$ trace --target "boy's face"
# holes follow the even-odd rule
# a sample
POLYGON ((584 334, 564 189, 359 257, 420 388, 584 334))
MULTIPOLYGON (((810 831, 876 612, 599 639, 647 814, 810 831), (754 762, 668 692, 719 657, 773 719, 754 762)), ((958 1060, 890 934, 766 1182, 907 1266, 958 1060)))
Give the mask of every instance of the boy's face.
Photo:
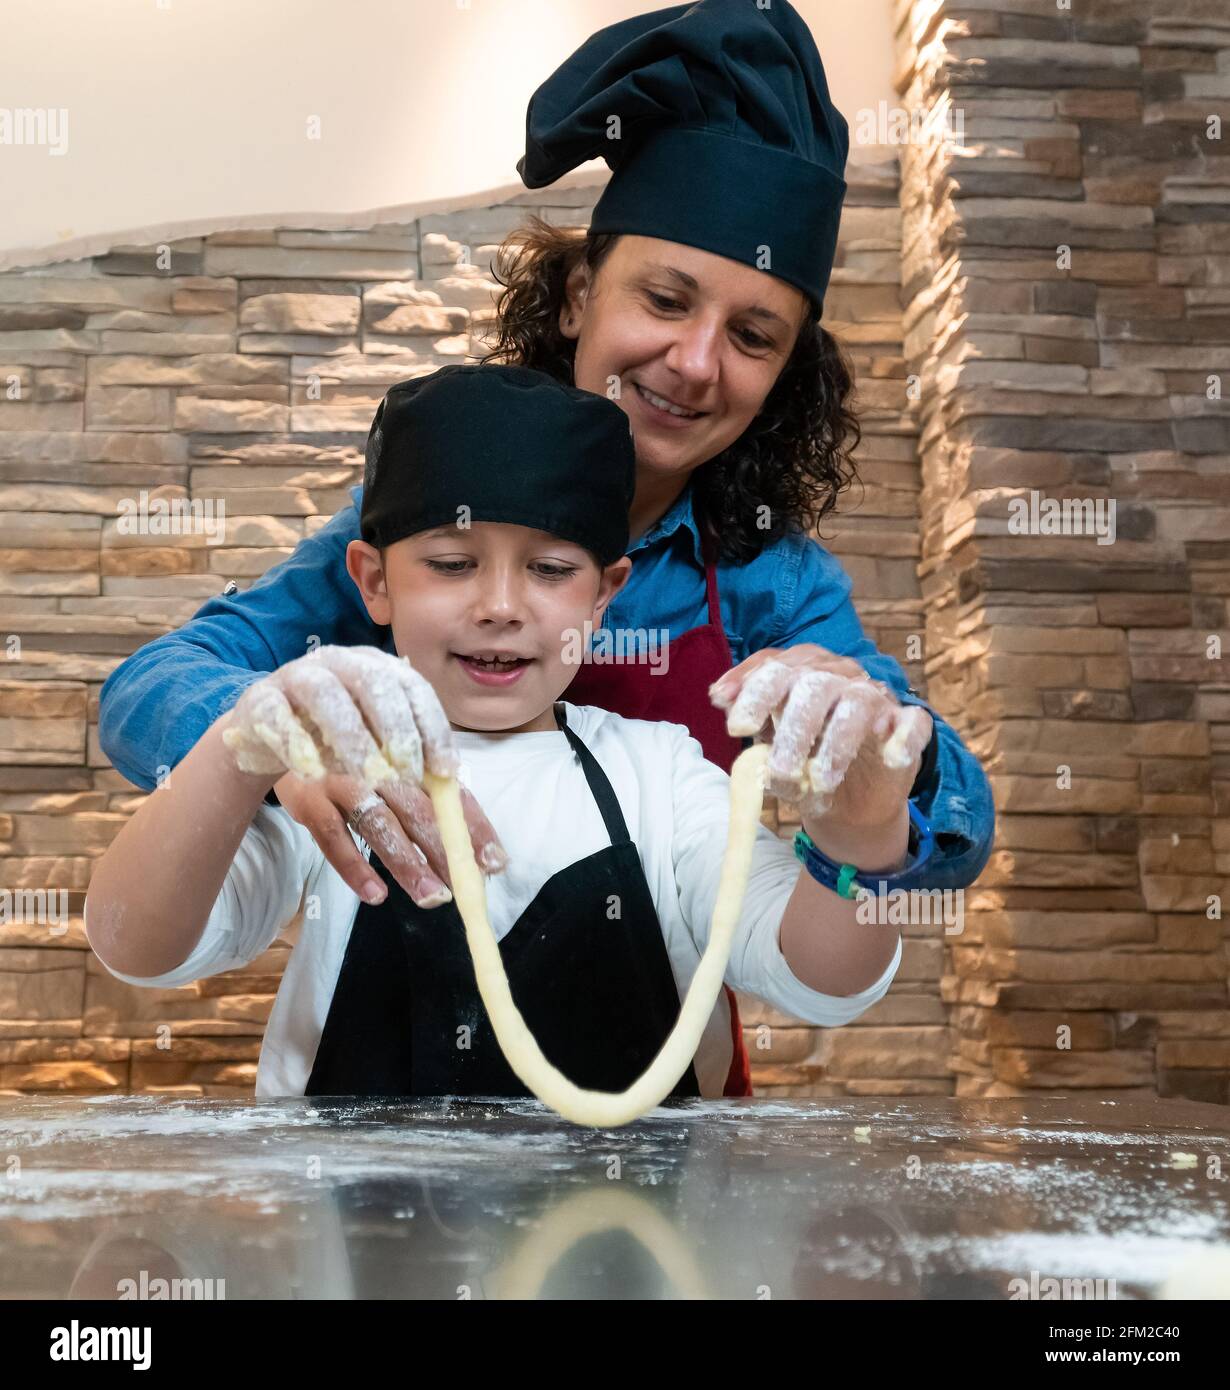
POLYGON ((593 555, 578 545, 516 524, 477 522, 463 529, 451 524, 405 538, 380 552, 360 540, 349 543, 346 564, 375 623, 391 626, 397 652, 431 683, 454 727, 477 731, 535 732, 556 730, 552 707, 576 674, 575 654, 587 646, 586 622, 596 628, 610 599, 623 587, 632 567, 626 556, 602 570, 593 555), (521 658, 512 668, 485 667, 474 658, 494 655, 521 658))

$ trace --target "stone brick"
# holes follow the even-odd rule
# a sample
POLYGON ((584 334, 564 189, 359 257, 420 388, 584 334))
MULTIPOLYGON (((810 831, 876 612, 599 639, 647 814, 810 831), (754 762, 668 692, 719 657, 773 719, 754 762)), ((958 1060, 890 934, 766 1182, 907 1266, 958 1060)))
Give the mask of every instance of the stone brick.
POLYGON ((16 1022, 27 1021, 79 1020, 81 1016, 84 975, 84 966, 80 954, 53 950, 0 948, 0 1019, 16 1022))
POLYGON ((25 1091, 37 1093, 77 1092, 94 1093, 120 1090, 127 1082, 128 1064, 69 1061, 27 1063, 11 1065, 0 1063, 0 1088, 18 1092, 25 1091))
POLYGON ((1198 1068, 1230 1072, 1230 1039, 1208 1040, 1162 1041, 1157 1045, 1157 1064, 1160 1069, 1198 1068))
POLYGON ((974 918, 978 933, 976 939, 994 947, 1056 948, 1066 950, 1085 948, 1104 949, 1127 943, 1149 943, 1157 940, 1157 929, 1153 917, 1145 913, 1119 912, 1071 912, 1015 910, 1010 912, 978 912, 974 918))
MULTIPOLYGON (((908 1079, 851 1079, 844 1084, 844 1093, 851 1096, 902 1095, 933 1095, 942 1096, 952 1094, 952 1081, 940 1079, 912 1078, 908 1079)), ((809 1090, 797 1094, 815 1094, 809 1090)))
POLYGON ((824 1030, 822 1052, 830 1075, 836 1073, 853 1078, 943 1077, 948 1075, 948 1030, 944 1028, 864 1028, 857 1030, 824 1030))
POLYGON ((1230 1104, 1230 1079, 1224 1073, 1197 1069, 1160 1069, 1157 1076, 1157 1094, 1165 1099, 1172 1097, 1219 1105, 1230 1104))
POLYGON ((1003 982, 989 989, 975 981, 970 981, 973 998, 988 1005, 1022 1009, 1043 1008, 1102 1009, 1133 1011, 1150 1010, 1189 1010, 1225 1008, 1225 984, 1209 983, 1190 984, 1150 982, 1146 984, 1102 983, 1046 983, 1003 982))
POLYGON ((1146 902, 1151 911, 1169 912, 1180 911, 1205 911, 1209 898, 1225 895, 1226 885, 1220 877, 1179 875, 1142 874, 1141 882, 1146 902))
POLYGON ((1010 1084, 1078 1089, 1092 1087, 1121 1086, 1152 1086, 1154 1079, 1154 1061, 1152 1052, 1145 1050, 1105 1050, 1065 1051, 1022 1048, 997 1048, 992 1052, 995 1078, 1010 1084))
POLYGON ((1230 1040, 1230 1011, 1222 1009, 1204 1012, 1176 1011, 1158 1011, 1156 1017, 1160 1038, 1168 1040, 1191 1038, 1202 1038, 1230 1040))
POLYGON ((793 1063, 810 1059, 814 1050, 814 1033, 810 1028, 759 1028, 744 1031, 749 1056, 756 1065, 793 1063))
POLYGON ((128 1040, 70 1039, 31 1038, 0 1041, 0 1063, 7 1064, 53 1061, 57 1062, 76 1061, 125 1062, 130 1054, 128 1040))
POLYGON ((241 1087, 248 1093, 255 1084, 256 1064, 247 1062, 218 1062, 164 1061, 134 1058, 131 1064, 131 1085, 134 1092, 163 1090, 174 1087, 215 1083, 241 1087))
POLYGON ((244 298, 240 309, 239 324, 241 329, 257 333, 331 335, 349 336, 358 328, 360 313, 360 302, 357 293, 353 289, 344 293, 289 293, 269 292, 244 298))
POLYGON ((988 1020, 987 1037, 992 1048, 1058 1049, 1058 1041, 1065 1030, 1071 1049, 1081 1051, 1112 1049, 1115 1042, 1115 1028, 1112 1016, 1106 1014, 1074 1012, 1067 1013, 1045 1012, 1011 1012, 1001 1011, 992 1014, 988 1020))
POLYGON ((279 394, 277 399, 260 400, 248 395, 236 399, 190 394, 177 396, 174 409, 174 428, 185 431, 253 433, 266 430, 285 431, 290 427, 285 388, 272 388, 279 394))

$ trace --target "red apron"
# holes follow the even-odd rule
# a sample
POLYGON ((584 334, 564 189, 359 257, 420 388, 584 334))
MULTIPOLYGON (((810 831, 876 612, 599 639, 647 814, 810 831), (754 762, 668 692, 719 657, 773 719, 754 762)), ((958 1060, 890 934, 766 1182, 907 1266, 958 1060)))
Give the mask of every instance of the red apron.
MULTIPOLYGON (((644 662, 582 663, 564 698, 575 705, 593 705, 629 718, 671 722, 685 725, 699 742, 707 758, 728 772, 744 745, 726 733, 724 712, 711 705, 708 695, 709 686, 734 666, 721 616, 712 543, 702 523, 702 549, 705 565, 709 622, 683 634, 669 643, 666 670, 659 675, 644 662)), ((734 992, 724 985, 730 1011, 732 1060, 722 1094, 729 1096, 752 1096, 750 1069, 734 992)))

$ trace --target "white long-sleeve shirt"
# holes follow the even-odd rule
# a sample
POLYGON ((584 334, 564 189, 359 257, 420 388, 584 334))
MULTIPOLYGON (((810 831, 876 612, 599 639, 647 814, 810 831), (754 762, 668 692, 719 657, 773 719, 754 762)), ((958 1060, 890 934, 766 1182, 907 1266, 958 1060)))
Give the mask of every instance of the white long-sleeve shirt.
MULTIPOLYGON (((242 967, 262 953, 296 921, 299 929, 266 1029, 257 1071, 256 1096, 304 1095, 360 901, 323 856, 310 834, 283 809, 264 804, 245 834, 198 943, 180 967, 151 978, 112 973, 133 985, 167 988, 242 967)), ((729 823, 729 775, 704 758, 699 742, 680 724, 627 719, 598 708, 564 703, 568 723, 602 766, 618 799, 654 901, 680 998, 685 995, 708 939, 729 823)), ((528 733, 453 733, 461 759, 459 779, 483 807, 511 861, 502 873, 485 879, 489 917, 497 939, 502 939, 552 874, 611 843, 600 812, 563 731, 528 733)), ((780 922, 801 870, 790 843, 761 825, 725 982, 806 1023, 835 1027, 850 1022, 885 995, 901 961, 901 940, 882 978, 855 996, 834 996, 815 991, 796 978, 777 944, 780 922)), ((693 1062, 702 1096, 721 1096, 733 1053, 729 1005, 721 992, 693 1062)))

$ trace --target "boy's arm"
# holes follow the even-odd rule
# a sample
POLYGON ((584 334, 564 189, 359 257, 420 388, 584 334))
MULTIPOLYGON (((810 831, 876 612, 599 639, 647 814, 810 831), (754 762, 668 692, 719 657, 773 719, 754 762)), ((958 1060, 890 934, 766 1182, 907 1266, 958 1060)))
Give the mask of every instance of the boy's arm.
POLYGON ((230 709, 250 683, 309 651, 309 638, 317 638, 317 645, 381 645, 383 630, 373 625, 344 564, 348 543, 359 536, 358 504, 362 489, 353 489, 355 504, 340 512, 314 536, 301 540, 291 555, 242 593, 210 599, 185 626, 142 646, 110 674, 100 693, 99 736, 103 751, 126 780, 149 791, 159 783, 159 769, 175 768, 223 711, 230 709))
MULTIPOLYGON (((332 772, 370 786, 403 781, 417 787, 426 769, 441 776, 455 775, 458 758, 447 717, 431 685, 405 661, 377 649, 325 647, 286 664, 246 691, 234 709, 217 720, 159 790, 151 795, 120 833, 96 869, 87 895, 86 924, 88 941, 112 974, 160 984, 168 974, 191 979, 186 961, 201 975, 232 967, 219 959, 240 960, 256 941, 262 950, 297 908, 316 851, 283 810, 261 806, 267 792, 289 767, 317 780, 332 772), (264 879, 249 872, 265 844, 264 879), (228 953, 218 942, 230 932, 243 939, 228 953), (194 954, 208 923, 211 938, 194 954), (234 883, 228 873, 234 860, 240 866, 234 883)), ((373 902, 384 898, 384 886, 377 881, 373 902)), ((429 907, 448 899, 444 888, 429 907)))
MULTIPOLYGON (((242 772, 221 738, 230 716, 225 716, 208 730, 163 786, 147 797, 95 868, 87 893, 85 925, 89 943, 104 965, 115 974, 147 982, 179 969, 198 946, 242 841, 276 776, 242 772)), ((236 940, 227 949, 227 963, 198 971, 192 978, 226 968, 244 956, 243 938, 260 937, 256 955, 293 915, 303 891, 303 874, 270 873, 267 867, 258 891, 235 904, 240 920, 226 923, 236 940)), ((285 814, 266 809, 267 818, 285 814)))
MULTIPOLYGON (((790 844, 762 825, 758 830, 747 889, 727 971, 727 983, 805 1021, 832 1027, 852 1021, 886 993, 901 959, 901 942, 896 926, 858 923, 857 904, 816 883, 801 867, 790 844)), ((675 726, 673 769, 673 861, 681 908, 698 951, 703 951, 708 940, 729 822, 729 777, 704 757, 699 744, 682 726, 675 726)), ((884 861, 865 868, 891 869, 905 853, 908 831, 908 811, 905 820, 855 844, 838 845, 834 836, 816 841, 826 853, 849 849, 884 861)))

